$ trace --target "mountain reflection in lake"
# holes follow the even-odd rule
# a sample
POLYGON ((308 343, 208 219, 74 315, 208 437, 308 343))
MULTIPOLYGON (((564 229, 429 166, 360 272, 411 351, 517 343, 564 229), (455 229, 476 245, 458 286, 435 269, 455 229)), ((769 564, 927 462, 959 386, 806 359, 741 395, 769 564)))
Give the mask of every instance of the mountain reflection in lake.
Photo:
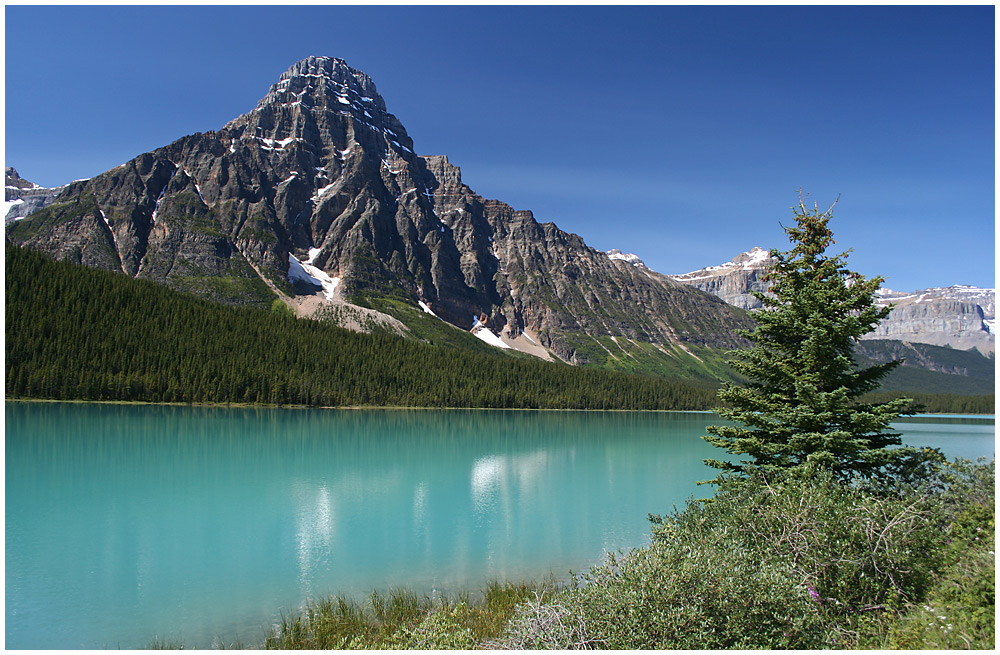
MULTIPOLYGON (((695 482, 714 476, 701 460, 720 453, 699 438, 715 416, 697 413, 293 410, 29 403, 6 403, 6 645, 11 648, 144 647, 155 635, 209 648, 217 637, 256 643, 281 610, 295 610, 306 599, 340 591, 363 599, 371 590, 404 585, 424 594, 480 588, 489 579, 537 578, 551 572, 562 578, 597 561, 603 553, 648 542, 648 513, 666 513, 692 496, 712 493, 695 482)), ((913 427, 917 439, 959 444, 962 456, 993 454, 993 420, 946 425, 944 433, 913 427)))

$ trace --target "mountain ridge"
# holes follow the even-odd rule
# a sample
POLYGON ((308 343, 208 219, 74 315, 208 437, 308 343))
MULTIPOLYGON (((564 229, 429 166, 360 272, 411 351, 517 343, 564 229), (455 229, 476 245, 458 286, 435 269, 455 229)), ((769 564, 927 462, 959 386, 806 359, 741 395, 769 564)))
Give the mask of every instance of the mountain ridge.
POLYGON ((66 185, 50 188, 44 187, 20 177, 15 167, 5 167, 5 190, 4 213, 5 225, 18 221, 50 204, 66 185))
POLYGON ((724 350, 744 343, 735 331, 749 325, 745 315, 710 296, 657 273, 612 258, 551 223, 538 223, 531 212, 480 197, 462 181, 461 171, 444 156, 418 156, 400 120, 388 112, 370 77, 332 57, 309 57, 286 70, 253 110, 226 123, 220 130, 188 135, 89 180, 68 185, 50 205, 7 229, 7 239, 64 259, 161 283, 222 302, 268 306, 276 296, 301 313, 330 315, 329 306, 360 308, 392 315, 397 302, 425 308, 447 323, 462 330, 486 329, 508 346, 530 342, 563 362, 629 367, 639 349, 665 367, 681 361, 698 366, 700 349, 724 350), (297 273, 310 266, 318 286, 297 273))
MULTIPOLYGON (((977 349, 986 356, 995 352, 995 337, 992 331, 995 323, 995 290, 962 285, 918 290, 911 293, 898 292, 883 288, 877 294, 875 302, 883 306, 893 305, 893 309, 874 331, 862 338, 880 340, 885 339, 952 347, 962 350, 977 349)), ((714 295, 735 306, 749 310, 761 307, 761 303, 751 292, 766 292, 769 285, 764 278, 773 260, 764 249, 757 247, 738 255, 729 262, 670 277, 678 282, 694 286, 714 295)))

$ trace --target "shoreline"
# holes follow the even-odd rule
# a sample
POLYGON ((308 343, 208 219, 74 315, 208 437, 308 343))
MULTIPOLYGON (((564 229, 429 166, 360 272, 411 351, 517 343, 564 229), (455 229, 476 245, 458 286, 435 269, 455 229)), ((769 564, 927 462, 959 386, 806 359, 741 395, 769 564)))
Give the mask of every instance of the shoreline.
POLYGON ((715 414, 714 410, 621 409, 549 408, 509 408, 475 407, 413 406, 378 405, 334 406, 318 406, 286 404, 201 402, 165 402, 141 401, 58 399, 32 398, 4 398, 5 402, 90 404, 109 405, 194 407, 250 409, 328 410, 355 411, 373 410, 402 411, 513 411, 540 412, 616 412, 681 413, 715 414))
MULTIPOLYGON (((512 408, 466 407, 402 406, 382 405, 360 406, 315 406, 286 404, 199 402, 163 402, 141 401, 98 400, 27 398, 5 398, 4 402, 89 404, 106 405, 198 407, 217 408, 313 410, 370 411, 374 410, 397 411, 492 411, 513 412, 621 412, 715 414, 714 410, 623 409, 548 408, 512 408)), ((995 413, 991 414, 964 413, 966 414, 926 412, 900 416, 901 419, 924 417, 955 418, 995 418, 995 413)))

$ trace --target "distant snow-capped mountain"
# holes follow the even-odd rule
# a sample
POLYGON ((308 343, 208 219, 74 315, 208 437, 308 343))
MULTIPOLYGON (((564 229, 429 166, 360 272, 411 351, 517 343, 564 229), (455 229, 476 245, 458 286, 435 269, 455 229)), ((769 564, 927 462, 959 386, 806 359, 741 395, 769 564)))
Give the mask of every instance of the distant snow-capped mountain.
MULTIPOLYGON (((877 292, 876 302, 884 306, 893 305, 894 309, 866 339, 891 339, 951 347, 963 350, 976 348, 987 355, 995 351, 995 290, 964 285, 954 285, 949 287, 930 288, 906 293, 883 288, 877 292)), ((762 279, 773 261, 766 250, 756 247, 721 265, 710 266, 689 273, 669 276, 676 281, 699 288, 719 297, 728 303, 746 309, 754 309, 761 306, 761 302, 751 295, 752 291, 766 291, 769 285, 762 279)))
POLYGON ((49 205, 66 187, 65 186, 47 188, 23 179, 13 167, 5 167, 5 196, 4 207, 5 225, 23 218, 49 205))
POLYGON ((903 293, 885 289, 879 290, 877 302, 884 306, 893 305, 893 310, 868 338, 884 338, 946 346, 966 350, 975 347, 986 355, 995 351, 995 290, 962 285, 954 285, 949 287, 924 289, 908 293, 903 293))
POLYGON ((732 305, 745 309, 754 309, 761 306, 760 301, 752 295, 751 291, 766 291, 767 285, 762 279, 773 260, 768 251, 755 246, 750 251, 739 254, 730 261, 683 274, 668 275, 673 279, 684 284, 695 287, 717 296, 732 305))
POLYGON ((635 254, 627 253, 623 253, 617 249, 607 250, 607 254, 610 259, 622 261, 631 264, 636 267, 647 268, 643 261, 635 254))

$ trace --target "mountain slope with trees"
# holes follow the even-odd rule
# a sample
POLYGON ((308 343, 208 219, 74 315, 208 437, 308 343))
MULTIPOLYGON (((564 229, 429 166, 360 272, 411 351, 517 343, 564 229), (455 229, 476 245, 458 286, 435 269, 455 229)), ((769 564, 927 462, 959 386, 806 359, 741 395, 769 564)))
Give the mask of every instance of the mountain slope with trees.
POLYGON ((497 350, 480 352, 418 343, 390 334, 359 334, 326 323, 248 307, 225 306, 178 292, 156 284, 64 262, 56 262, 29 250, 8 245, 6 252, 5 309, 6 397, 130 401, 296 404, 315 406, 389 406, 606 409, 708 409, 713 402, 714 390, 655 377, 625 374, 507 355, 497 350))

